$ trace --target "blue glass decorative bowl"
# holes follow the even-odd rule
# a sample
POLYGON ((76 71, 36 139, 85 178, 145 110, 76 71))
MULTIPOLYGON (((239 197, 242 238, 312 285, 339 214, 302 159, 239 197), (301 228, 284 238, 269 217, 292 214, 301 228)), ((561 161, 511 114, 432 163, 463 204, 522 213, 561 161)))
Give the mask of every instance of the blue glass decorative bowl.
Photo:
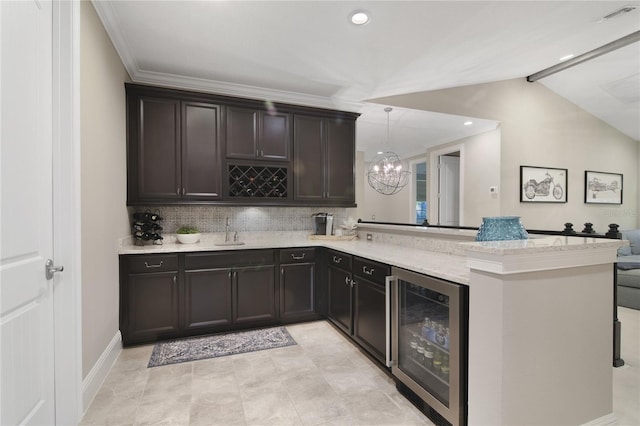
POLYGON ((480 226, 476 237, 476 241, 492 241, 515 240, 523 240, 528 239, 528 234, 522 224, 519 216, 503 216, 499 217, 484 217, 480 226))

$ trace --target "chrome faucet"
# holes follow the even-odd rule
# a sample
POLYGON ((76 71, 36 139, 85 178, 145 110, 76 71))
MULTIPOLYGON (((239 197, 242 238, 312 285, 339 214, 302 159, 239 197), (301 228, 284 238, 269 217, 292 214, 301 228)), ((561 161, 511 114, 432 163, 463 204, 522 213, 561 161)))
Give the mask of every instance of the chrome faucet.
POLYGON ((227 216, 226 220, 225 235, 225 242, 229 242, 229 236, 230 226, 229 219, 227 216))

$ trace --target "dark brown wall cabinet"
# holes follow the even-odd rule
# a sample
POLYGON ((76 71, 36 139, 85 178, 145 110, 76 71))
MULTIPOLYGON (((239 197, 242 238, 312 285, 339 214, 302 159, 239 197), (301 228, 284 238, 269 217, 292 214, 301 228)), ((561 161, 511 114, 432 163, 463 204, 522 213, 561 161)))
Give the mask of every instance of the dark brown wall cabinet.
POLYGON ((273 112, 230 106, 226 110, 226 158, 231 159, 243 159, 275 161, 289 161, 291 141, 290 117, 288 113, 273 112))
POLYGON ((355 207, 355 123, 359 114, 286 104, 273 104, 268 110, 261 101, 210 94, 125 83, 127 95, 127 205, 210 204, 326 205, 355 207))
POLYGON ((316 296, 316 269, 315 256, 316 252, 315 248, 300 248, 298 249, 288 249, 280 250, 280 280, 279 284, 280 306, 280 318, 284 320, 301 320, 312 319, 317 317, 315 306, 316 296))
POLYGON ((385 277, 390 274, 390 266, 335 251, 329 250, 327 258, 328 266, 328 317, 336 326, 350 336, 377 360, 384 364, 386 356, 386 310, 385 277))
POLYGON ((155 204, 170 204, 194 202, 221 200, 221 177, 219 148, 221 107, 217 104, 193 100, 180 99, 163 95, 161 91, 127 87, 128 115, 128 174, 127 205, 155 204))
POLYGON ((340 118, 317 117, 296 114, 294 118, 294 201, 307 202, 317 204, 328 204, 355 205, 355 120, 340 118))

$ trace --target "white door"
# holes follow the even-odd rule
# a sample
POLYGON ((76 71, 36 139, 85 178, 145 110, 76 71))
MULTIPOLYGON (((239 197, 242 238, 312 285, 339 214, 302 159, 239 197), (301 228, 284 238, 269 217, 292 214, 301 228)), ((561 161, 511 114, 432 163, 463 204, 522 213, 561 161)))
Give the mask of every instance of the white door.
POLYGON ((52 217, 52 2, 27 0, 23 1, 0 1, 0 41, 1 45, 0 92, 1 96, 0 119, 0 182, 1 192, 0 215, 0 333, 1 337, 0 364, 1 390, 0 425, 28 424, 55 425, 54 376, 54 359, 53 280, 45 279, 45 260, 53 258, 52 217))
POLYGON ((449 226, 459 226, 460 222, 459 218, 460 206, 460 157, 443 155, 439 156, 439 189, 438 193, 439 217, 439 224, 449 226))

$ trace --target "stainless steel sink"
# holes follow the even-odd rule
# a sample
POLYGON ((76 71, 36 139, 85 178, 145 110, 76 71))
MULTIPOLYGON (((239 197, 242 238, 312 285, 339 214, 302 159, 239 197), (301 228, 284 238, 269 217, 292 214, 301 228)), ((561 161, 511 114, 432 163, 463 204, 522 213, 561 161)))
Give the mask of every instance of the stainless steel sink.
POLYGON ((246 243, 242 242, 234 241, 230 241, 228 242, 224 242, 214 243, 215 246, 228 246, 243 245, 246 243))

